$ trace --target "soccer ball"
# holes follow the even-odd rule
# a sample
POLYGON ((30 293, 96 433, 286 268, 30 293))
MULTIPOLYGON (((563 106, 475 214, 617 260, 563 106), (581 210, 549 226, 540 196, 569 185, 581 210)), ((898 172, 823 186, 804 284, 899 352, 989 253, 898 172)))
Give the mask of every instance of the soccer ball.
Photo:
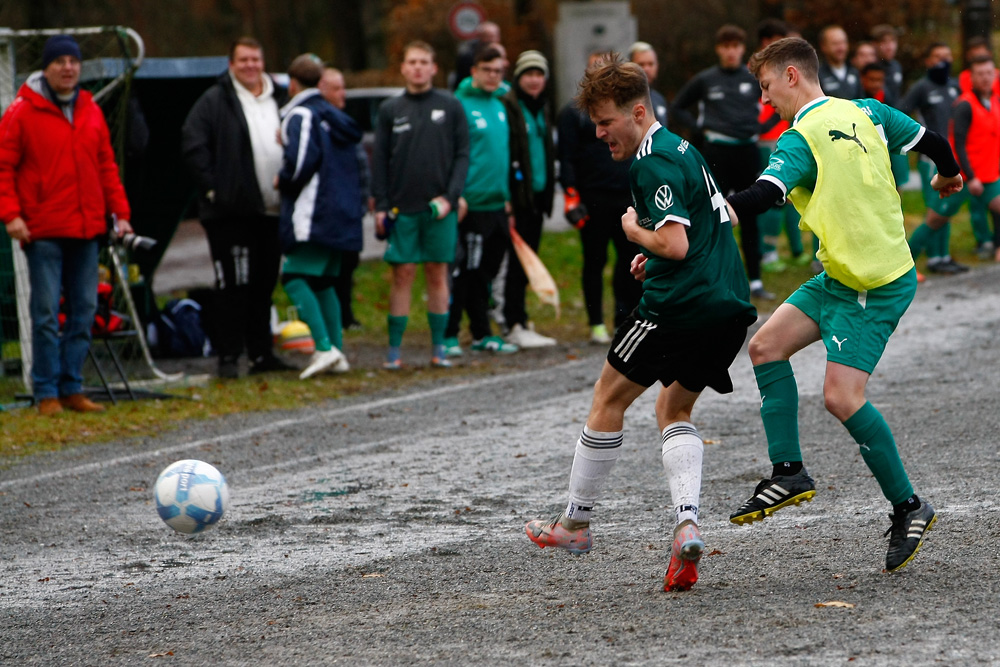
POLYGON ((223 516, 229 499, 228 489, 224 476, 210 464, 195 460, 182 460, 172 464, 161 472, 154 487, 154 495, 159 516, 169 526, 178 532, 188 534, 199 533, 215 525, 223 516))

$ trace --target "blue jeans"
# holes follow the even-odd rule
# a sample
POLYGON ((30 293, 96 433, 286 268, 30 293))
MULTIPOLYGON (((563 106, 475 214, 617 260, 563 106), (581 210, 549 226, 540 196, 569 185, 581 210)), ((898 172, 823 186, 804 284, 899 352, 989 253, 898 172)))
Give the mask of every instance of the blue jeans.
POLYGON ((29 268, 30 289, 30 313, 32 324, 32 359, 31 375, 35 400, 75 394, 82 392, 82 368, 91 343, 91 330, 97 306, 98 262, 98 244, 96 240, 58 239, 47 239, 30 242, 24 248, 29 268), (60 337, 58 314, 61 295, 65 297, 65 323, 60 337))

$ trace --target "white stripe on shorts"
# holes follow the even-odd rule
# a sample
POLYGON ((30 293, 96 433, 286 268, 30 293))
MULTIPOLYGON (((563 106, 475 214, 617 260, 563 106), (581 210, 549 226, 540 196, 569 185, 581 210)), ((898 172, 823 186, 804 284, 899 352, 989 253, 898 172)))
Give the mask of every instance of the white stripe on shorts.
POLYGON ((624 362, 628 362, 632 353, 636 350, 639 345, 649 332, 657 328, 657 324, 644 320, 637 320, 629 332, 623 338, 614 351, 617 356, 624 362))

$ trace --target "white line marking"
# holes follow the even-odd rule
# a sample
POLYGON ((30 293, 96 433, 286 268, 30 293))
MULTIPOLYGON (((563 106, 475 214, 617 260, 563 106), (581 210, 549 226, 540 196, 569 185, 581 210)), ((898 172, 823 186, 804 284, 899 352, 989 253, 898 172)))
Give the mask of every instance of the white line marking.
POLYGON ((464 392, 475 386, 486 386, 550 372, 554 369, 569 368, 585 363, 589 360, 577 359, 553 366, 524 372, 495 376, 475 381, 446 386, 406 395, 385 398, 319 412, 304 418, 290 418, 223 435, 197 440, 168 447, 113 458, 38 474, 30 477, 0 481, 0 489, 6 489, 70 475, 75 475, 102 468, 156 458, 165 454, 173 454, 208 445, 219 444, 265 432, 281 431, 284 427, 302 425, 342 415, 386 407, 408 402, 417 401, 458 392, 464 392))

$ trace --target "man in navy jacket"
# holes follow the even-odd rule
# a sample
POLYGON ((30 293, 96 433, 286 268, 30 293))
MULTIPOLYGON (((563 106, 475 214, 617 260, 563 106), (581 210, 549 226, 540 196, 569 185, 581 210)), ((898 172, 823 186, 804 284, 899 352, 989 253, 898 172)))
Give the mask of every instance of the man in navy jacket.
POLYGON ((361 176, 356 152, 362 132, 351 118, 325 100, 317 87, 323 71, 322 61, 310 53, 295 58, 289 68, 289 92, 294 96, 282 110, 281 140, 284 148, 282 165, 278 175, 278 185, 281 196, 280 241, 285 257, 282 280, 287 293, 302 319, 309 327, 316 345, 316 351, 310 363, 300 376, 303 380, 326 369, 344 373, 349 367, 342 351, 342 327, 341 310, 334 279, 340 274, 342 252, 362 250, 362 219, 361 176))

